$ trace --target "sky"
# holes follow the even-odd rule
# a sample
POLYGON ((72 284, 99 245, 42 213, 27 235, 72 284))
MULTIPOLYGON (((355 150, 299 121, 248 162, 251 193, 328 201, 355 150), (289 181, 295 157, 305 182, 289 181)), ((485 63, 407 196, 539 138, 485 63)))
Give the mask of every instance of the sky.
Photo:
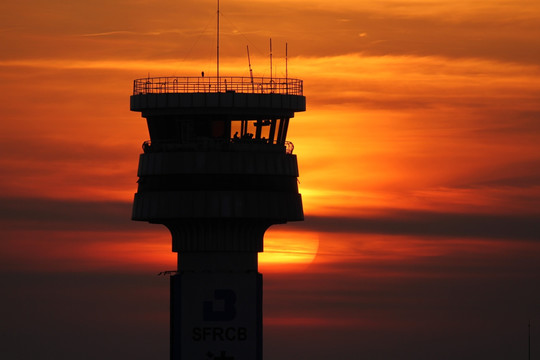
MULTIPOLYGON (((285 47, 288 43, 288 76, 303 79, 308 110, 292 118, 287 139, 295 143, 306 221, 271 227, 265 237, 265 251, 259 257, 264 280, 264 359, 525 359, 528 349, 528 324, 530 320, 532 358, 540 356, 540 25, 540 3, 536 0, 383 0, 379 1, 335 0, 240 1, 221 0, 220 73, 249 77, 246 44, 250 49, 254 76, 270 76, 268 40, 273 42, 273 76, 285 77, 285 47)), ((149 359, 169 358, 169 279, 158 272, 176 268, 169 234, 165 227, 130 221, 140 144, 149 137, 144 119, 128 110, 134 79, 149 76, 198 76, 201 71, 213 76, 216 66, 216 1, 24 0, 0 3, 0 140, 2 147, 0 185, 0 354, 7 359, 149 359)))

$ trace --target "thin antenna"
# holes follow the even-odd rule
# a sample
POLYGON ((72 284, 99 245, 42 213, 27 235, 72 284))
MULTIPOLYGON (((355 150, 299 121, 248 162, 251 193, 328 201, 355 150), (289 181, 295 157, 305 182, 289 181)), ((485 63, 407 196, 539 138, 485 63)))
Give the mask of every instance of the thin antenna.
POLYGON ((217 59, 217 75, 218 91, 219 93, 220 75, 219 71, 220 63, 219 64, 220 57, 220 21, 219 16, 220 18, 220 13, 219 8, 220 10, 220 4, 219 0, 217 0, 217 55, 216 53, 217 59))
POLYGON ((270 37, 270 82, 272 82, 273 74, 272 56, 272 40, 270 37))
POLYGON ((528 359, 530 360, 531 358, 531 323, 529 319, 528 330, 528 359))
POLYGON ((246 45, 247 49, 248 62, 249 66, 250 76, 252 86, 252 90, 254 93, 254 85, 253 74, 251 64, 250 58, 249 47, 250 46, 246 45))
POLYGON ((288 95, 288 43, 286 42, 285 56, 286 60, 286 92, 288 95))

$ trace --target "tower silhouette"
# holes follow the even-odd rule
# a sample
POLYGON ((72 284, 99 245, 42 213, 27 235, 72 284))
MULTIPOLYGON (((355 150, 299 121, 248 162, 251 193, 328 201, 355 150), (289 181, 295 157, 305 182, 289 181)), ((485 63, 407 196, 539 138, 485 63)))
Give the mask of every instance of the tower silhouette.
POLYGON ((172 237, 172 250, 178 253, 178 272, 171 277, 171 360, 209 359, 250 360, 262 358, 262 276, 258 271, 258 252, 263 252, 263 235, 271 225, 303 220, 302 200, 297 187, 298 167, 292 144, 286 140, 289 121, 297 111, 305 111, 302 81, 297 79, 226 77, 202 77, 145 78, 135 80, 130 103, 131 110, 140 112, 147 122, 150 140, 144 142, 138 170, 138 189, 134 199, 132 220, 163 224, 170 230, 172 237))

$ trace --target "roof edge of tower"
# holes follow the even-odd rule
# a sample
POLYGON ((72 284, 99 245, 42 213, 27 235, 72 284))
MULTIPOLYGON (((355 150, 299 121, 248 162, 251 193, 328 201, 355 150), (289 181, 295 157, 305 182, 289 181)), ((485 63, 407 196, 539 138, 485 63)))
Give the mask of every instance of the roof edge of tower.
POLYGON ((306 98, 302 95, 270 94, 256 94, 229 92, 223 93, 174 93, 152 94, 142 94, 132 95, 130 99, 130 107, 131 111, 147 112, 166 111, 170 113, 199 114, 210 114, 214 113, 219 114, 242 115, 252 114, 255 116, 293 116, 295 112, 301 112, 306 110, 306 98))

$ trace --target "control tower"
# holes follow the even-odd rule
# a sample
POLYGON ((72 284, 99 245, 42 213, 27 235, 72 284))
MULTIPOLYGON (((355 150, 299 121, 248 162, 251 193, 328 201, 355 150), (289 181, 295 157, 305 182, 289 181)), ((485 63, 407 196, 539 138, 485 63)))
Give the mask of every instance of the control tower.
POLYGON ((298 166, 292 143, 286 140, 289 123, 295 112, 306 111, 302 80, 286 78, 203 77, 144 78, 135 80, 130 103, 131 110, 139 112, 147 122, 150 139, 144 142, 138 170, 138 189, 134 199, 132 220, 166 225, 172 235, 172 250, 178 253, 178 270, 171 278, 170 354, 172 360, 247 360, 262 359, 262 276, 258 271, 258 252, 263 252, 263 235, 271 225, 303 220, 302 200, 297 187, 298 166))

